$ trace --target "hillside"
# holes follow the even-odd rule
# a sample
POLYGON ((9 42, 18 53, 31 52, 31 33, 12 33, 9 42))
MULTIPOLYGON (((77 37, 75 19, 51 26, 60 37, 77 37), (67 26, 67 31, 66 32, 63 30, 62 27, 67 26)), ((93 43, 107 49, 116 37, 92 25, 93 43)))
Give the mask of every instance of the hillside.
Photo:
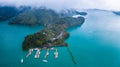
MULTIPOLYGON (((28 9, 20 13, 16 16, 8 23, 11 25, 16 24, 20 25, 24 25, 33 26, 38 25, 42 25, 45 27, 42 30, 37 32, 33 34, 27 35, 24 40, 22 45, 22 49, 24 50, 28 50, 28 49, 37 47, 44 48, 44 47, 49 48, 55 46, 67 46, 68 44, 64 42, 69 36, 69 33, 65 30, 68 28, 76 26, 79 26, 83 24, 85 20, 84 17, 75 17, 77 18, 72 17, 72 13, 71 12, 69 16, 69 13, 67 13, 65 14, 64 12, 64 17, 62 13, 58 13, 53 10, 44 8, 31 8, 33 9, 28 9)), ((74 16, 74 13, 73 14, 74 16)))
POLYGON ((39 48, 37 47, 42 48, 49 48, 57 46, 56 47, 64 46, 68 46, 67 43, 66 43, 63 41, 69 37, 69 33, 65 31, 66 30, 62 27, 60 26, 62 25, 50 25, 46 27, 42 30, 36 33, 26 36, 24 42, 23 40, 22 48, 23 50, 27 50, 31 48, 37 48, 35 47, 39 48))
POLYGON ((44 25, 44 26, 48 24, 54 24, 52 23, 61 24, 65 24, 66 28, 67 27, 74 25, 79 25, 83 23, 84 22, 84 18, 82 17, 74 18, 70 16, 65 16, 67 17, 62 16, 61 14, 54 11, 55 10, 47 9, 43 8, 42 10, 42 8, 36 9, 35 8, 33 9, 25 10, 25 11, 16 16, 13 20, 9 22, 10 25, 14 24, 25 25, 31 25, 29 26, 38 25, 44 25))
POLYGON ((3 21, 13 17, 18 14, 19 10, 18 12, 17 8, 11 6, 7 7, 9 6, 0 6, 0 21, 3 21))

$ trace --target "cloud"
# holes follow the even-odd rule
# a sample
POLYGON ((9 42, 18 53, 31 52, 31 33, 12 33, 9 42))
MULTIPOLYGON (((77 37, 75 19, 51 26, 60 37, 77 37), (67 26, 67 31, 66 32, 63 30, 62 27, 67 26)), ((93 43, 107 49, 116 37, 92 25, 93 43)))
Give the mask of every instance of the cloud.
POLYGON ((120 3, 119 5, 120 1, 120 0, 0 0, 0 4, 3 5, 10 5, 21 6, 22 5, 35 7, 46 6, 46 7, 58 10, 65 9, 73 8, 78 9, 90 9, 95 8, 99 9, 112 10, 120 10, 120 3))

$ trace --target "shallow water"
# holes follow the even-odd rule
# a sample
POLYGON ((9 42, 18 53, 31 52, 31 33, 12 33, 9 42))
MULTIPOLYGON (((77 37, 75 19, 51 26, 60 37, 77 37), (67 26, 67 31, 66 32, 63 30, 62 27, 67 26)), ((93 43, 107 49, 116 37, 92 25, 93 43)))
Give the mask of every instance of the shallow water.
POLYGON ((54 59, 53 51, 50 51, 50 54, 47 59, 48 59, 48 63, 43 63, 42 61, 44 57, 45 51, 43 50, 41 54, 39 59, 34 59, 35 50, 33 53, 29 58, 25 58, 27 52, 23 52, 21 47, 22 41, 23 41, 25 36, 29 34, 33 34, 43 28, 39 26, 33 27, 24 26, 12 25, 13 26, 7 25, 8 21, 1 22, 0 25, 0 63, 0 67, 28 67, 26 66, 33 67, 74 67, 120 67, 120 40, 119 35, 120 37, 120 30, 119 32, 120 26, 120 16, 118 16, 112 13, 113 12, 98 11, 90 10, 92 11, 88 11, 87 10, 88 14, 87 18, 85 22, 81 27, 77 27, 69 29, 68 30, 70 34, 70 38, 65 42, 69 43, 70 48, 72 52, 77 63, 76 65, 72 62, 72 58, 70 56, 68 51, 66 47, 58 48, 59 53, 59 57, 58 59, 54 59), (21 65, 20 61, 22 57, 24 59, 24 63, 22 64, 21 65))

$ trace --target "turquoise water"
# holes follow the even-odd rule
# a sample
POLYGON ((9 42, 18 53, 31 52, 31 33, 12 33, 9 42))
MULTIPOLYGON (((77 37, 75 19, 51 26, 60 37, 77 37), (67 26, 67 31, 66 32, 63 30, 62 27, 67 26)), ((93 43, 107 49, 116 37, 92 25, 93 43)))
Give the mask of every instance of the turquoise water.
POLYGON ((76 65, 73 63, 68 51, 67 48, 63 47, 62 48, 58 48, 59 54, 59 58, 54 60, 53 51, 50 52, 50 54, 47 59, 48 59, 48 63, 43 63, 42 61, 45 53, 44 49, 42 52, 39 59, 34 59, 35 50, 33 53, 29 58, 25 58, 27 52, 23 52, 21 47, 22 41, 23 41, 25 36, 29 34, 32 34, 40 30, 42 27, 39 26, 33 27, 24 26, 12 25, 13 26, 7 25, 8 21, 1 22, 0 25, 0 67, 41 67, 120 67, 120 30, 119 32, 120 26, 120 16, 118 16, 112 13, 113 12, 98 11, 94 11, 90 10, 92 11, 88 11, 87 10, 88 14, 87 18, 85 22, 81 27, 77 27, 69 29, 68 30, 70 34, 70 38, 65 42, 69 43, 70 47, 71 50, 77 63, 76 65), (21 65, 20 61, 22 57, 24 59, 24 63, 22 64, 21 65))

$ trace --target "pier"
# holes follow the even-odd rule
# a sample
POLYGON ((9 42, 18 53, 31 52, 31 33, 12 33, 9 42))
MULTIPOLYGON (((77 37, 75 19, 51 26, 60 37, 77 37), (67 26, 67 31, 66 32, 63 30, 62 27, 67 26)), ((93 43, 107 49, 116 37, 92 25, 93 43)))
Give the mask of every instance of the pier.
POLYGON ((48 48, 44 57, 46 59, 49 54, 49 50, 48 48))
POLYGON ((55 59, 59 58, 58 57, 58 49, 56 48, 33 48, 35 49, 30 49, 28 50, 28 54, 26 55, 26 59, 27 58, 31 55, 33 51, 37 51, 36 52, 34 56, 34 58, 38 59, 40 57, 41 51, 42 50, 46 50, 45 57, 44 55, 44 60, 41 60, 45 63, 47 63, 48 62, 47 57, 50 53, 49 54, 50 49, 51 51, 55 51, 54 54, 55 59))
POLYGON ((33 49, 29 49, 28 54, 26 56, 27 59, 32 53, 33 51, 33 49))
POLYGON ((36 48, 34 49, 37 50, 35 55, 34 58, 39 58, 39 56, 41 52, 39 51, 42 49, 36 48))

